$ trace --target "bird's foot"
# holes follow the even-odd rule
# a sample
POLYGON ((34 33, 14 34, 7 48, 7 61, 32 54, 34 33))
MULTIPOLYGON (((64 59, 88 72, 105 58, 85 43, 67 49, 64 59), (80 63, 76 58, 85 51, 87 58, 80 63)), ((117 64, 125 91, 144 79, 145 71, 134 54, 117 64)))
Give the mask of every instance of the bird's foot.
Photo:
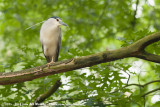
POLYGON ((56 62, 52 61, 46 64, 49 69, 50 67, 50 65, 55 63, 56 62))
POLYGON ((37 69, 35 69, 36 73, 38 71, 43 71, 43 70, 40 66, 40 69, 35 68, 37 69))

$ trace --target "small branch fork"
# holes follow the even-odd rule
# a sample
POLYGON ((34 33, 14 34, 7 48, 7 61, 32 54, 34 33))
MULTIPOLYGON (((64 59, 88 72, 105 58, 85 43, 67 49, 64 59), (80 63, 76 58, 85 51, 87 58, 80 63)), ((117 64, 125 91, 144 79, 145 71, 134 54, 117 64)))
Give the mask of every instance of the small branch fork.
POLYGON ((160 80, 156 80, 148 82, 143 85, 137 84, 128 84, 117 90, 113 92, 110 93, 113 93, 118 92, 120 90, 130 86, 136 86, 144 88, 146 86, 156 82, 160 82, 160 80))
MULTIPOLYGON (((160 80, 153 80, 155 81, 150 81, 150 82, 143 84, 145 85, 135 84, 128 84, 121 88, 113 92, 110 93, 115 93, 121 90, 122 89, 123 89, 130 86, 136 86, 144 88, 146 86, 156 82, 160 82, 160 80)), ((147 92, 140 96, 143 97, 145 98, 148 94, 158 91, 159 90, 160 90, 160 88, 157 88, 153 90, 147 92)))
MULTIPOLYGON (((0 73, 0 85, 6 85, 10 84, 23 82, 28 81, 30 81, 34 79, 50 75, 52 75, 60 73, 67 72, 73 70, 88 67, 102 63, 104 63, 121 59, 130 57, 134 57, 157 63, 160 63, 160 56, 158 55, 152 54, 145 51, 145 48, 149 45, 160 40, 160 32, 158 32, 151 35, 149 35, 145 37, 126 47, 121 48, 119 49, 106 51, 90 55, 72 59, 66 60, 60 62, 56 62, 56 63, 50 65, 50 68, 49 68, 45 65, 40 66, 33 68, 28 69, 20 71, 5 73, 0 73), (41 69, 39 70, 36 69, 41 69)), ((71 71, 73 72, 75 71, 71 71)))

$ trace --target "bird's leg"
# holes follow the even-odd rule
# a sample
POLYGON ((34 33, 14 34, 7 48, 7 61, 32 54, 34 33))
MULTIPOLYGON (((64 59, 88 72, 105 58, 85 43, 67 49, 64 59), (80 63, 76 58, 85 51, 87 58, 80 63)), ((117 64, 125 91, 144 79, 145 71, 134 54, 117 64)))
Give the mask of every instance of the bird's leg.
POLYGON ((51 62, 47 63, 48 69, 50 66, 50 64, 56 63, 53 61, 53 57, 52 56, 51 62))
POLYGON ((53 60, 53 56, 50 63, 55 63, 53 60))

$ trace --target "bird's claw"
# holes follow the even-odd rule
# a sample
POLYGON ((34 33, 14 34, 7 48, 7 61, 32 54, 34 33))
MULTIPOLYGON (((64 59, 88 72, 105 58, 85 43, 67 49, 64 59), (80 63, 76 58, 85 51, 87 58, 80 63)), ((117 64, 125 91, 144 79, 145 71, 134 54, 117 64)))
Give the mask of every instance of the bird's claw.
POLYGON ((43 69, 41 68, 39 69, 35 69, 35 71, 43 71, 43 69))
POLYGON ((46 64, 49 69, 50 67, 50 65, 55 63, 56 62, 52 61, 46 64))

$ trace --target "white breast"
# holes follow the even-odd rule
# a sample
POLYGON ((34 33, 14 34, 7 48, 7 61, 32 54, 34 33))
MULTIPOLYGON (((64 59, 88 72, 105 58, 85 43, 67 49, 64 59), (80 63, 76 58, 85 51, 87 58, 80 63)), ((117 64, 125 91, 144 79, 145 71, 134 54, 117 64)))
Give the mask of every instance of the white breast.
POLYGON ((55 56, 56 54, 58 42, 59 40, 58 41, 60 34, 60 28, 52 23, 45 22, 42 26, 40 32, 40 40, 42 45, 43 43, 44 54, 47 56, 55 56))

